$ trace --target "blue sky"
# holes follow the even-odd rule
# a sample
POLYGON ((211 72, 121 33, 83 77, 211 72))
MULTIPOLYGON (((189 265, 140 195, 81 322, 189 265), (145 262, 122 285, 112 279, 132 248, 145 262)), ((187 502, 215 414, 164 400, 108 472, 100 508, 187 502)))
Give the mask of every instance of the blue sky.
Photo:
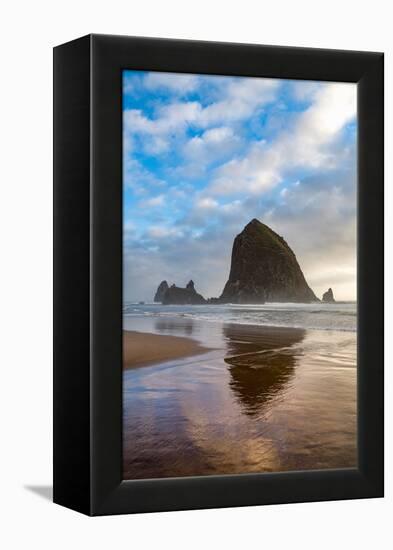
POLYGON ((164 279, 182 286, 192 277, 198 289, 205 297, 219 296, 228 276, 233 239, 252 218, 258 218, 283 236, 293 249, 311 287, 319 296, 331 285, 338 299, 356 299, 356 85, 351 84, 133 71, 123 71, 123 167, 124 189, 124 300, 151 300, 158 283, 164 279))

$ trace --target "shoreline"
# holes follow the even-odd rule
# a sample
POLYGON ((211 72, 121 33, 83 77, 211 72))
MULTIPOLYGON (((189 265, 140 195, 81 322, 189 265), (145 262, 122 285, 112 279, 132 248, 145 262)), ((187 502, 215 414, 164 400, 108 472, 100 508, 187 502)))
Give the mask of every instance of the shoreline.
POLYGON ((131 370, 147 366, 157 365, 169 361, 202 355, 214 350, 222 350, 222 358, 226 361, 226 354, 229 360, 235 350, 242 355, 245 350, 256 352, 279 349, 283 346, 292 345, 304 337, 306 330, 292 327, 281 327, 235 323, 220 323, 225 334, 226 342, 224 346, 206 341, 202 343, 194 338, 170 334, 158 334, 150 331, 128 330, 123 329, 123 370, 131 370))
POLYGON ((181 358, 207 353, 212 349, 202 345, 192 338, 169 335, 164 335, 146 332, 123 330, 123 369, 128 370, 181 358))
POLYGON ((191 325, 186 324, 184 319, 180 317, 173 326, 165 326, 165 333, 156 332, 156 328, 145 323, 140 327, 123 329, 123 370, 131 370, 146 366, 152 366, 171 361, 192 357, 202 356, 214 350, 221 351, 222 360, 229 364, 235 359, 249 355, 255 360, 262 353, 280 353, 282 349, 295 347, 303 341, 307 334, 314 334, 313 338, 319 333, 323 341, 335 333, 353 335, 357 338, 357 331, 349 331, 341 329, 333 329, 307 328, 227 322, 196 321, 193 330, 191 325), (215 325, 214 329, 205 329, 208 324, 215 325), (168 334, 168 330, 174 333, 168 334), (193 331, 195 335, 190 336, 193 331))

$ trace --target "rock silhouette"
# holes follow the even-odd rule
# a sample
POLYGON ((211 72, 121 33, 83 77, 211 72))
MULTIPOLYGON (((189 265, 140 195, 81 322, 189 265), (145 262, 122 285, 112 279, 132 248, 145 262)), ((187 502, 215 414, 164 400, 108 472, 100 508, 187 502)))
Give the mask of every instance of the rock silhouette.
POLYGON ((165 305, 197 305, 207 303, 203 296, 196 292, 194 283, 191 279, 185 288, 178 287, 174 284, 169 287, 166 281, 163 281, 159 286, 155 295, 154 301, 159 301, 165 305))
POLYGON ((283 392, 294 374, 298 356, 301 351, 296 347, 305 337, 306 331, 302 329, 282 329, 278 331, 271 327, 257 327, 242 325, 235 327, 223 326, 223 332, 227 345, 227 355, 224 360, 229 366, 230 380, 229 385, 243 410, 248 416, 254 416, 261 415, 270 402, 283 392))
POLYGON ((322 301, 325 302, 330 303, 334 303, 335 301, 332 289, 330 288, 329 287, 328 291, 323 294, 322 301))
POLYGON ((154 297, 154 302, 162 302, 165 294, 169 287, 167 281, 165 280, 161 282, 157 289, 156 293, 154 297))
POLYGON ((218 301, 222 303, 251 303, 278 302, 306 302, 319 301, 307 283, 294 253, 283 238, 257 219, 253 219, 234 240, 229 278, 218 301))

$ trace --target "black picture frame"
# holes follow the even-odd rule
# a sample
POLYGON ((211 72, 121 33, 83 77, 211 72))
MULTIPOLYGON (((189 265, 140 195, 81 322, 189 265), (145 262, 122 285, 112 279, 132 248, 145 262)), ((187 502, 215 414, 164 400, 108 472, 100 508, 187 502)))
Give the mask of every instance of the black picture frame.
POLYGON ((100 35, 89 35, 54 48, 54 502, 89 515, 98 515, 345 499, 382 497, 384 484, 383 346, 383 53, 376 53, 100 35), (123 69, 269 77, 274 78, 353 82, 358 84, 358 469, 351 469, 192 477, 128 481, 122 481, 122 142, 121 74, 123 69))

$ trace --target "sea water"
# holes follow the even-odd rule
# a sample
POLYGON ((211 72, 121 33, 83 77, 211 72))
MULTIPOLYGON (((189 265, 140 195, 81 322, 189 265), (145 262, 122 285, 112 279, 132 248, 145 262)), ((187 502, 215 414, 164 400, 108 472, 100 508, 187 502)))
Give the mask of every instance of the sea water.
MULTIPOLYGON (((222 305, 209 304, 205 305, 165 305, 150 303, 142 304, 126 302, 123 308, 124 328, 127 329, 127 319, 138 317, 152 317, 158 319, 180 317, 197 321, 244 324, 263 326, 286 327, 325 330, 334 330, 356 332, 357 328, 357 302, 315 303, 302 304, 298 303, 272 303, 249 305, 226 304, 222 305)), ((136 324, 132 323, 134 330, 136 324)))

